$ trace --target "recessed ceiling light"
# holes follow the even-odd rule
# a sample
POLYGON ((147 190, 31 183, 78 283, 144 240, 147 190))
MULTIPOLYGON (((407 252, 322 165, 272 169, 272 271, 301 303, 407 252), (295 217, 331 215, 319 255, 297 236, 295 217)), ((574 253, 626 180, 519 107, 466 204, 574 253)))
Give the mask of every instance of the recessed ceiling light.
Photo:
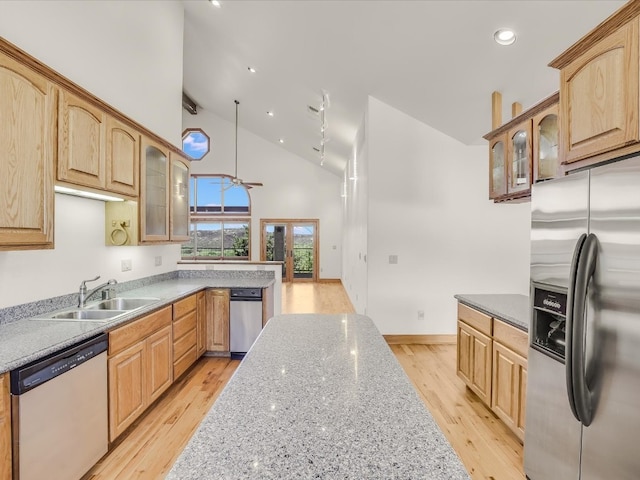
POLYGON ((212 5, 218 8, 222 7, 221 6, 221 3, 217 0, 209 0, 212 5))
POLYGON ((274 112, 272 111, 268 111, 266 112, 268 116, 272 117, 274 116, 274 112))
POLYGON ((510 29, 498 29, 494 34, 494 39, 498 44, 503 45, 512 45, 516 40, 516 35, 514 31, 510 29))
POLYGON ((256 73, 256 69, 250 66, 249 65, 248 70, 251 73, 256 73))
POLYGON ((283 144, 284 143, 284 139, 280 138, 279 141, 279 143, 283 144))

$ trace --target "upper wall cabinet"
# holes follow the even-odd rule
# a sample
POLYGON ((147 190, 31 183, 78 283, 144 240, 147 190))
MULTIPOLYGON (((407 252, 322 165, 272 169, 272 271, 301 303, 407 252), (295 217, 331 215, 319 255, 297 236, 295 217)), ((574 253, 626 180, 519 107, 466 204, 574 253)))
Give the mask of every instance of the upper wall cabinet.
POLYGON ((489 198, 497 202, 529 199, 532 182, 546 180, 557 176, 558 168, 558 149, 557 145, 558 127, 557 107, 559 95, 555 93, 484 136, 489 142, 489 198))
POLYGON ((57 180, 64 182, 104 190, 106 185, 105 162, 106 114, 91 103, 61 89, 58 113, 58 157, 57 180))
POLYGON ((148 242, 169 241, 169 207, 170 163, 168 150, 161 145, 143 136, 141 144, 141 175, 140 210, 141 242, 148 242))
POLYGON ((189 241, 189 221, 190 217, 189 206, 189 166, 187 161, 171 153, 171 190, 170 194, 171 198, 170 219, 170 239, 173 241, 189 241))
POLYGON ((138 197, 138 191, 140 156, 140 134, 136 130, 109 116, 107 120, 106 165, 106 189, 111 192, 119 193, 133 197, 138 197))
POLYGON ((56 90, 49 81, 13 58, 0 52, 0 250, 13 249, 53 248, 54 180, 54 168, 56 157, 55 139, 56 113, 56 90))
POLYGON ((639 111, 639 68, 640 2, 629 2, 560 56, 551 62, 550 66, 560 69, 560 155, 566 171, 596 163, 640 150, 639 111))

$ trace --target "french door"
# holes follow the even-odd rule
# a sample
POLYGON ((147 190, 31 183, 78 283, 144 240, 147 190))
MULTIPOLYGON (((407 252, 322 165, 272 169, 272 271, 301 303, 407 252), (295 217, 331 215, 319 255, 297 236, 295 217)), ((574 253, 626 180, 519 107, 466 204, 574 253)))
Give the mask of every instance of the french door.
POLYGON ((318 267, 318 219, 261 219, 261 261, 283 261, 283 267, 282 278, 283 282, 300 281, 316 281, 318 277, 317 273, 318 267))

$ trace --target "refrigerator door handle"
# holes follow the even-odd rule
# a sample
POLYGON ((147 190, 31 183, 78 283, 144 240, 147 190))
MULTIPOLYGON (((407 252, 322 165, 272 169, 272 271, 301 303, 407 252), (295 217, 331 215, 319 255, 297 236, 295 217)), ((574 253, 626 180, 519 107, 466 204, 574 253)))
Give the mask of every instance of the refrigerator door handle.
POLYGON ((580 318, 575 315, 576 289, 578 270, 581 254, 587 235, 583 233, 578 239, 576 243, 570 269, 570 275, 568 291, 566 319, 565 325, 566 335, 565 358, 565 370, 567 394, 569 405, 574 416, 579 421, 581 421, 576 403, 573 376, 574 372, 573 357, 573 352, 575 345, 573 334, 573 327, 575 318, 580 318))
POLYGON ((592 422, 595 404, 595 394, 590 390, 587 379, 586 358, 585 352, 586 340, 586 313, 585 309, 589 285, 596 268, 598 249, 598 241, 595 234, 589 234, 584 243, 578 264, 575 287, 575 295, 571 304, 573 317, 573 321, 571 330, 572 344, 571 359, 572 377, 575 406, 580 420, 584 426, 589 426, 592 422))

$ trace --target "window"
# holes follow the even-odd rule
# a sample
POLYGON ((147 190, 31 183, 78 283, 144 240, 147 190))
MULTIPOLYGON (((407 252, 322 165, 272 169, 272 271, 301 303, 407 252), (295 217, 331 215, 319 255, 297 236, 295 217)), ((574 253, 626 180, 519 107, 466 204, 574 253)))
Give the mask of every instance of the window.
POLYGON ((235 260, 250 260, 250 198, 247 188, 241 185, 233 185, 231 176, 225 175, 192 175, 190 182, 190 209, 191 213, 189 242, 182 245, 182 259, 235 260))
POLYGON ((186 129, 183 133, 183 139, 182 150, 193 160, 201 160, 210 150, 210 138, 202 129, 196 128, 191 129, 186 129))

